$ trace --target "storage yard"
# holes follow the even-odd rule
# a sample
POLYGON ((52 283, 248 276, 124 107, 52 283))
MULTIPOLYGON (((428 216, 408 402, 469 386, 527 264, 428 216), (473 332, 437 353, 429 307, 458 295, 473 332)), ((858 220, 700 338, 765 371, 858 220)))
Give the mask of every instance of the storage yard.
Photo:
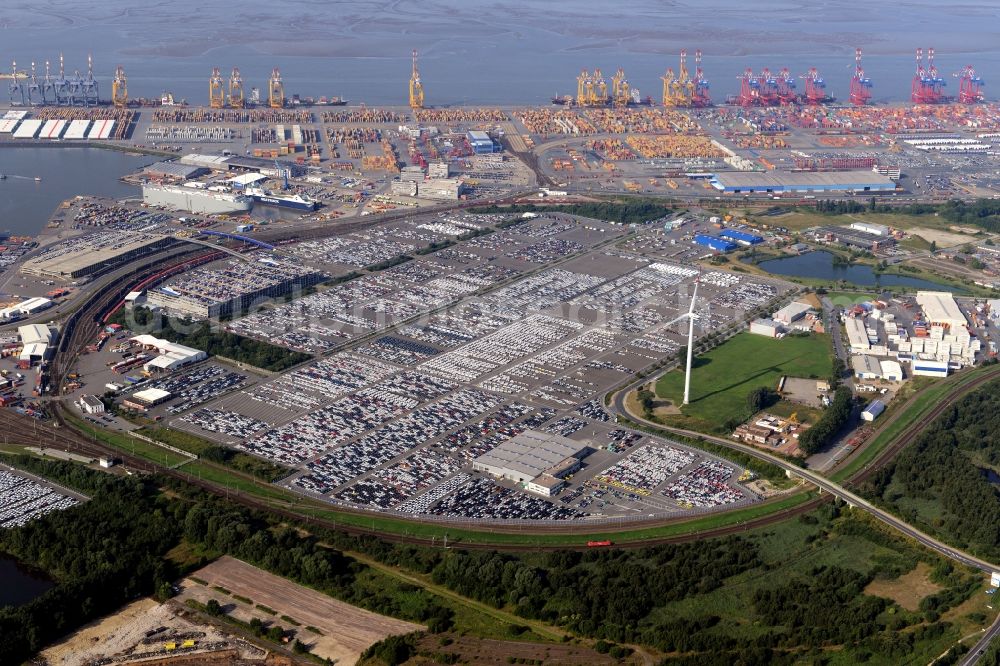
MULTIPOLYGON (((383 226, 378 230, 283 246, 282 251, 333 276, 409 252, 414 258, 231 321, 227 329, 323 357, 270 379, 213 369, 208 377, 198 369, 160 380, 138 380, 130 391, 153 387, 195 396, 148 407, 149 413, 175 427, 295 469, 282 485, 345 506, 444 520, 625 520, 711 510, 754 501, 757 496, 740 485, 748 478, 741 468, 686 447, 617 429, 597 400, 605 391, 683 344, 682 327, 671 321, 685 308, 696 270, 659 258, 616 249, 611 243, 632 238, 622 227, 560 215, 534 217, 423 255, 414 249, 499 222, 496 216, 439 213, 383 226), (532 432, 537 441, 556 440, 589 452, 577 465, 548 464, 527 479, 488 471, 490 452, 532 432), (210 397, 216 384, 222 395, 210 397)), ((702 274, 698 306, 707 332, 737 322, 746 308, 777 301, 788 288, 784 283, 716 272, 702 274)))
POLYGON ((52 512, 64 510, 76 505, 85 498, 77 494, 55 489, 51 484, 20 473, 4 465, 0 465, 0 529, 21 526, 35 519, 52 512))

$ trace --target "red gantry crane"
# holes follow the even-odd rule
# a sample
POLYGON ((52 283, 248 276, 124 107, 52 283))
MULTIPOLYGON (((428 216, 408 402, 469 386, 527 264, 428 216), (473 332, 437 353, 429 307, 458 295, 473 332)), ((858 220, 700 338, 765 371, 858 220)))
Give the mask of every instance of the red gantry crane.
POLYGON ((965 104, 970 104, 979 103, 984 101, 984 95, 982 91, 982 87, 984 83, 983 79, 976 73, 972 65, 967 65, 959 72, 954 74, 959 80, 959 87, 958 102, 965 104))
POLYGON ((850 84, 850 101, 853 106, 863 106, 868 104, 872 95, 872 81, 866 77, 862 64, 862 48, 856 48, 855 58, 856 64, 855 71, 850 84))
POLYGON ((819 74, 817 68, 811 67, 808 72, 800 77, 804 80, 805 91, 801 99, 804 104, 813 106, 823 104, 833 100, 827 93, 825 81, 819 74))
POLYGON ((945 102, 950 100, 943 94, 943 89, 946 84, 945 79, 941 78, 934 62, 934 50, 932 46, 927 53, 927 68, 924 67, 923 49, 916 48, 916 69, 911 84, 911 101, 920 104, 936 104, 945 102))

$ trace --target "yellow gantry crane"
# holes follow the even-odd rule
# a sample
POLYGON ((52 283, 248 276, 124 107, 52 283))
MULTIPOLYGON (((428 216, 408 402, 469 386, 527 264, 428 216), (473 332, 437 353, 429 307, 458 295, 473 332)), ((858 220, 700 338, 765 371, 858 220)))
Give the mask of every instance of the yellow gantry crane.
POLYGON ((666 107, 672 107, 676 105, 675 101, 674 92, 676 77, 673 68, 667 68, 665 75, 661 79, 663 83, 662 104, 666 107))
POLYGON ((631 101, 631 88, 629 83, 622 68, 619 67, 612 79, 612 96, 614 105, 620 107, 626 107, 631 101))
POLYGON ((672 92, 675 106, 690 106, 691 100, 693 96, 694 84, 690 77, 686 62, 687 54, 686 50, 681 50, 680 55, 679 69, 677 77, 673 84, 673 88, 672 92))
POLYGON ((409 104, 412 109, 422 109, 424 106, 425 95, 417 65, 417 49, 412 50, 412 71, 409 83, 409 104))
POLYGON ((219 109, 225 107, 225 93, 223 85, 223 81, 219 67, 213 68, 209 83, 209 97, 210 107, 214 109, 219 109))
POLYGON ((577 88, 576 103, 580 106, 586 106, 588 102, 588 89, 592 88, 592 82, 590 74, 587 70, 583 70, 577 78, 577 88))
POLYGON ((122 65, 118 65, 112 83, 112 102, 115 107, 122 108, 126 107, 128 102, 127 79, 124 69, 122 65))
POLYGON ((269 106, 272 108, 283 108, 285 99, 283 83, 281 77, 278 67, 274 67, 269 82, 269 106))
POLYGON ((598 106, 606 104, 608 99, 608 87, 600 69, 595 69, 594 74, 594 86, 591 94, 590 103, 593 106, 598 106))
POLYGON ((229 82, 229 103, 232 108, 240 109, 244 107, 244 95, 243 84, 239 69, 234 66, 229 82))

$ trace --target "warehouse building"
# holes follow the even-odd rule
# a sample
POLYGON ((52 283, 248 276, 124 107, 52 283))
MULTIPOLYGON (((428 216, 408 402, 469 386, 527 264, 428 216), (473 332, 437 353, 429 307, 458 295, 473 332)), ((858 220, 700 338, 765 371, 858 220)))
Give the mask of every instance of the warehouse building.
POLYGON ((866 353, 869 351, 871 346, 866 328, 864 322, 861 318, 847 318, 845 321, 845 326, 849 341, 852 351, 866 353))
POLYGON ((267 176, 260 173, 243 173, 231 178, 226 181, 228 183, 235 189, 243 189, 261 182, 267 180, 267 176))
POLYGON ((480 131, 468 131, 466 138, 475 154, 479 154, 494 153, 494 148, 493 141, 486 132, 480 131))
POLYGON ((185 164, 178 161, 160 161, 143 168, 143 174, 148 177, 160 179, 170 179, 179 181, 192 179, 209 173, 209 169, 205 167, 201 166, 185 164))
POLYGON ((809 304, 798 301, 794 301, 774 313, 773 318, 776 321, 787 326, 804 317, 812 308, 809 304))
POLYGON ((29 316, 45 310, 53 306, 53 301, 47 298, 39 297, 35 297, 0 310, 0 319, 5 320, 11 320, 18 319, 25 316, 29 316))
POLYGON ((874 420, 885 411, 885 404, 879 400, 875 400, 864 409, 861 415, 862 420, 870 422, 874 420))
POLYGON ((889 226, 865 222, 855 222, 850 225, 850 229, 877 236, 884 237, 888 236, 890 231, 889 226))
POLYGON ((696 244, 701 245, 718 252, 726 253, 737 249, 737 245, 730 241, 715 237, 702 234, 696 234, 693 241, 696 244))
POLYGON ((854 171, 828 172, 722 172, 714 174, 710 182, 715 189, 728 193, 744 193, 823 192, 845 192, 852 191, 861 192, 894 191, 897 185, 886 176, 867 170, 854 171))
POLYGON ((880 362, 874 357, 867 355, 856 355, 851 358, 852 363, 852 367, 856 377, 862 380, 876 380, 882 377, 880 362))
POLYGON ((528 489, 543 495, 554 495, 564 486, 563 478, 579 469, 581 462, 592 451, 587 445, 556 435, 528 430, 508 440, 489 452, 473 460, 473 469, 521 484, 529 484, 528 489))
POLYGON ((772 338, 777 338, 781 331, 781 325, 772 319, 760 318, 751 322, 749 329, 749 333, 772 338))
POLYGON ((932 325, 940 326, 953 330, 967 326, 967 320, 950 292, 928 291, 918 291, 915 299, 923 313, 924 319, 932 325))
POLYGON ((105 405, 98 397, 91 395, 83 395, 80 399, 78 403, 82 411, 87 414, 101 414, 105 412, 105 405))
POLYGON ((925 376, 941 378, 947 378, 949 371, 949 362, 925 360, 914 357, 911 361, 911 371, 913 376, 925 376))
POLYGON ((464 182, 459 179, 439 179, 435 180, 428 180, 417 185, 417 197, 426 198, 441 200, 458 200, 464 190, 464 182))
POLYGON ((718 234, 718 237, 733 241, 741 245, 748 246, 759 244, 764 242, 763 237, 753 234, 746 233, 735 229, 725 229, 718 234))
POLYGON ((146 334, 142 334, 131 338, 131 341, 137 343, 147 350, 154 350, 160 355, 143 365, 145 371, 170 371, 207 358, 207 354, 203 351, 175 343, 146 334))
POLYGON ((139 411, 145 411, 170 399, 172 394, 165 390, 154 388, 150 388, 135 393, 122 402, 125 407, 139 411))
POLYGON ((904 379, 902 368, 900 364, 896 361, 888 360, 880 360, 881 378, 887 381, 900 382, 904 379))

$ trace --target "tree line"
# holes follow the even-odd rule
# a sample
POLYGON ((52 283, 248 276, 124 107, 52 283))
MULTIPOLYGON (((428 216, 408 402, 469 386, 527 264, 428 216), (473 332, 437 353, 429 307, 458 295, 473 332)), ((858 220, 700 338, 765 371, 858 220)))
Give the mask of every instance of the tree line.
POLYGON ((850 420, 853 410, 854 399, 851 390, 846 387, 841 386, 836 389, 830 405, 815 424, 800 434, 798 443, 799 447, 805 454, 810 455, 821 450, 832 441, 850 420))
POLYGON ((986 557, 1000 557, 1000 491, 985 476, 983 469, 1000 470, 1000 382, 994 381, 971 393, 949 407, 916 438, 915 442, 901 452, 894 461, 877 472, 862 489, 867 495, 884 501, 900 515, 923 524, 928 531, 936 532, 950 542, 986 557), (908 498, 928 501, 941 510, 940 516, 917 509, 908 498))

